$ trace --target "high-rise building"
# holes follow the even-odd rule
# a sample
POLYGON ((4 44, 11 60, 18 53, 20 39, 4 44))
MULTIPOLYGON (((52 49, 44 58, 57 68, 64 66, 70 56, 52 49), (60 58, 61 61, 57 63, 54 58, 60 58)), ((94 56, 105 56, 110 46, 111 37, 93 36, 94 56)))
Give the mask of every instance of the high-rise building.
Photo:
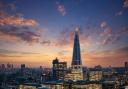
POLYGON ((67 67, 67 63, 65 62, 58 62, 60 61, 56 58, 57 59, 53 60, 53 79, 56 80, 63 80, 65 75, 66 75, 67 67))
POLYGON ((11 68, 11 64, 9 62, 7 65, 7 69, 10 69, 11 68))
POLYGON ((25 69, 25 64, 21 64, 21 69, 25 69))
POLYGON ((7 63, 7 69, 10 69, 8 70, 13 69, 13 64, 7 63))
POLYGON ((73 50, 73 54, 71 66, 71 73, 68 74, 65 78, 65 80, 71 80, 75 81, 79 80, 83 80, 83 71, 81 57, 80 49, 79 36, 79 28, 76 28, 75 32, 74 45, 73 50))
POLYGON ((51 73, 52 75, 51 71, 47 70, 49 69, 44 69, 42 72, 41 78, 41 82, 43 82, 50 81, 52 77, 51 73))
POLYGON ((126 62, 124 63, 125 67, 125 70, 128 71, 128 62, 126 62))
POLYGON ((1 69, 5 69, 5 64, 1 64, 1 69))
POLYGON ((26 69, 25 64, 21 64, 21 74, 24 75, 25 75, 25 67, 26 69))

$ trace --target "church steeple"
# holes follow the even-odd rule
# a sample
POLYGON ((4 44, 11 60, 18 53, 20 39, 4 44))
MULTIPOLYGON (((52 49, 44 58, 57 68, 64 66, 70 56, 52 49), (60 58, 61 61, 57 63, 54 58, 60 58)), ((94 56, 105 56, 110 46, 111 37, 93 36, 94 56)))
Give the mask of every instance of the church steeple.
POLYGON ((73 51, 72 64, 73 65, 81 65, 82 64, 81 61, 81 56, 80 49, 79 36, 79 28, 76 28, 75 33, 74 44, 73 51))

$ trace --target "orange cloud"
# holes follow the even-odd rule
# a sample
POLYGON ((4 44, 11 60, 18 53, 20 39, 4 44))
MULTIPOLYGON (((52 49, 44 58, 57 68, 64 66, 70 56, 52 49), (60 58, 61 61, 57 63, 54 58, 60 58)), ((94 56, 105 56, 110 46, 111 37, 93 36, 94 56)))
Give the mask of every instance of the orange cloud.
POLYGON ((14 42, 20 41, 18 42, 22 41, 21 40, 15 36, 6 34, 0 31, 0 39, 3 40, 14 42))
MULTIPOLYGON (((21 17, 12 16, 8 16, 8 17, 1 18, 0 21, 0 25, 2 26, 7 25, 20 26, 26 27, 29 26, 33 27, 37 26, 37 22, 35 20, 29 19, 25 19, 21 17)), ((1 17, 2 17, 2 16, 1 15, 1 17)))
POLYGON ((38 28, 38 22, 33 19, 26 19, 24 18, 20 15, 16 13, 17 14, 13 14, 13 15, 8 13, 7 10, 9 10, 9 7, 14 9, 15 7, 16 6, 12 4, 0 3, 0 8, 3 8, 1 9, 0 10, 0 40, 5 40, 13 42, 19 42, 23 41, 29 44, 30 45, 35 43, 39 43, 43 42, 41 40, 41 34, 37 28, 38 28), (33 31, 32 29, 37 29, 33 31))
POLYGON ((128 47, 123 47, 125 48, 121 48, 112 50, 103 51, 99 52, 97 51, 93 52, 85 53, 82 54, 83 61, 83 65, 84 64, 88 66, 93 66, 98 65, 107 66, 111 65, 112 66, 123 66, 123 64, 126 60, 127 62, 128 54, 128 47))

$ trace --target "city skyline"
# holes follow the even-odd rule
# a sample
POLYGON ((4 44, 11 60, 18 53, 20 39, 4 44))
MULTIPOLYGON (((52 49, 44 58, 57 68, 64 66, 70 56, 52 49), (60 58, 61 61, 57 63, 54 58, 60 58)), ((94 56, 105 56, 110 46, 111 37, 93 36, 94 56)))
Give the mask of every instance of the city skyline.
POLYGON ((23 0, 2 0, 0 3, 0 64, 5 63, 12 63, 17 66, 17 65, 24 64, 28 65, 30 67, 38 67, 40 66, 51 67, 52 60, 57 57, 62 61, 66 61, 69 67, 72 60, 74 32, 76 27, 80 27, 80 37, 81 57, 83 65, 89 67, 93 67, 97 65, 100 65, 104 67, 113 66, 123 66, 124 62, 128 60, 128 4, 128 0, 105 0, 107 1, 100 0, 96 1, 86 0, 72 0, 68 1, 60 0, 52 0, 54 1, 46 0, 38 0, 38 2, 33 0, 29 1, 23 0))

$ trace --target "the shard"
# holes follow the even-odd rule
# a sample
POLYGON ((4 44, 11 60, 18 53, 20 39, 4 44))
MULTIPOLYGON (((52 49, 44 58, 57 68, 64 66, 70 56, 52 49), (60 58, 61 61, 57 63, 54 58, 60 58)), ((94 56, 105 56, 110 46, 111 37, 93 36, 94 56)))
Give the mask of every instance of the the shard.
POLYGON ((73 51, 72 64, 73 65, 82 65, 81 58, 80 48, 79 37, 79 28, 76 28, 75 33, 74 44, 73 51))

